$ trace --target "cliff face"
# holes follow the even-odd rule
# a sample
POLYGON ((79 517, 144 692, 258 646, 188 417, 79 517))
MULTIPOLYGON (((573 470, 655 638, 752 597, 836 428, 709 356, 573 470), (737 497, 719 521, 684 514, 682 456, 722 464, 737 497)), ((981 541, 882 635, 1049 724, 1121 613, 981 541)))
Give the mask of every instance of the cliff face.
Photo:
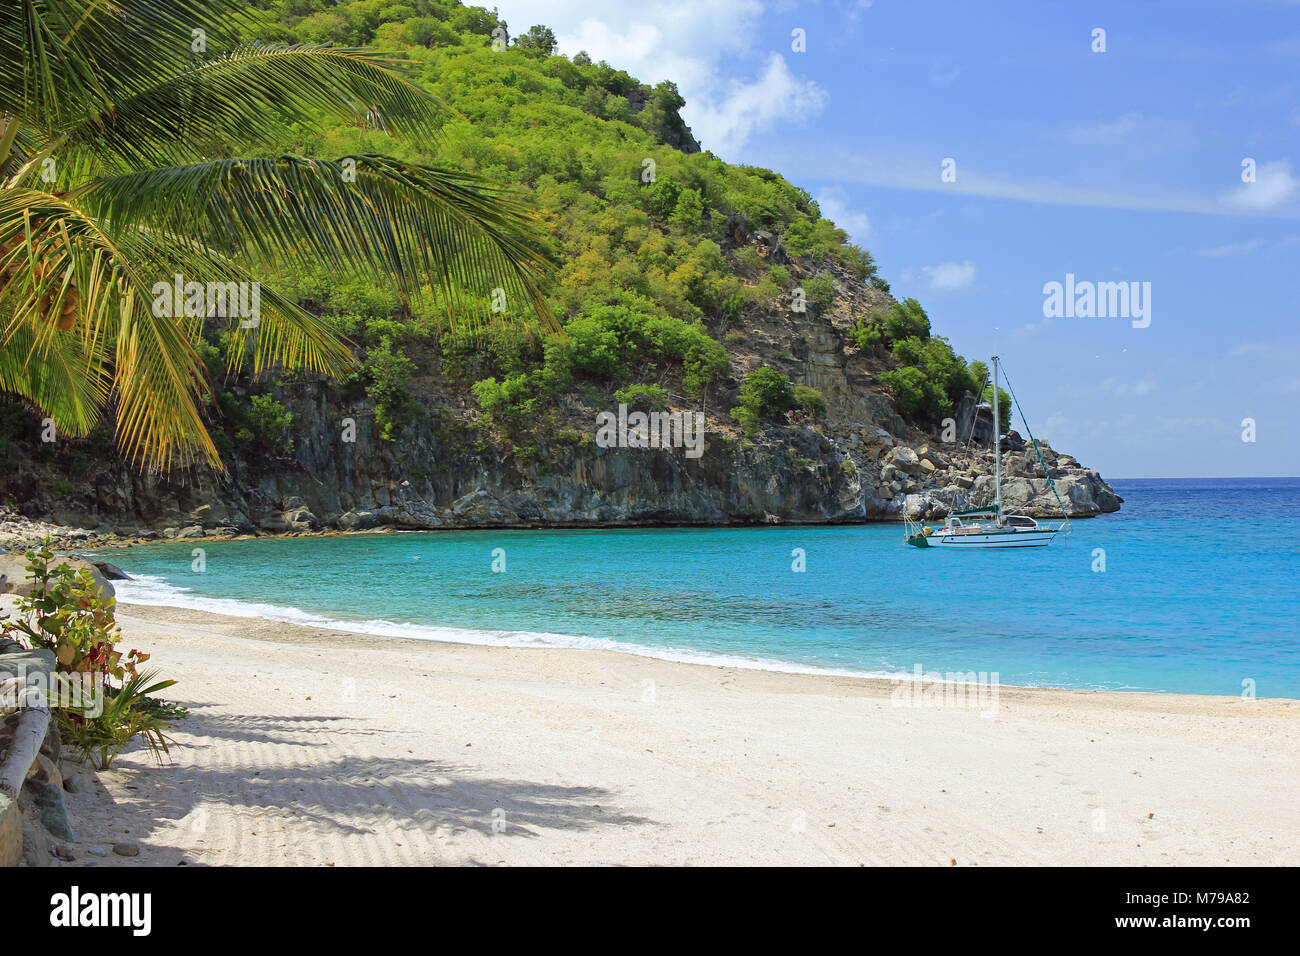
MULTIPOLYGON (((839 267, 791 261, 763 235, 749 236, 741 227, 731 242, 752 244, 765 261, 779 256, 798 280, 817 273, 834 278, 835 302, 828 310, 791 311, 789 293, 772 308, 751 311, 731 333, 711 329, 730 351, 732 376, 696 403, 673 397, 677 408, 705 414, 705 447, 697 459, 676 448, 598 447, 594 434, 599 413, 617 407, 613 397, 589 388, 564 395, 557 411, 564 428, 538 430, 532 454, 522 459, 480 421, 466 385, 443 372, 436 349, 417 356, 422 371, 413 384, 421 412, 390 442, 378 438, 369 401, 346 403, 337 387, 323 381, 285 385, 279 397, 292 413, 293 453, 274 458, 237 450, 223 475, 201 468, 165 475, 136 473, 116 455, 105 433, 87 440, 41 443, 37 416, 11 406, 0 491, 12 521, 21 517, 127 536, 308 532, 329 529, 706 524, 868 521, 939 515, 992 501, 991 421, 970 399, 958 411, 961 437, 974 432, 971 443, 950 443, 906 423, 877 380, 887 360, 857 351, 847 333, 854 317, 891 304, 893 299, 839 267), (818 421, 799 411, 747 438, 730 416, 740 380, 763 364, 823 393, 828 412, 818 421)), ((1032 450, 1013 433, 1004 440, 1004 502, 1019 513, 1059 518, 1060 510, 1032 450)), ((1117 510, 1121 500, 1096 472, 1041 443, 1045 463, 1072 518, 1117 510)))

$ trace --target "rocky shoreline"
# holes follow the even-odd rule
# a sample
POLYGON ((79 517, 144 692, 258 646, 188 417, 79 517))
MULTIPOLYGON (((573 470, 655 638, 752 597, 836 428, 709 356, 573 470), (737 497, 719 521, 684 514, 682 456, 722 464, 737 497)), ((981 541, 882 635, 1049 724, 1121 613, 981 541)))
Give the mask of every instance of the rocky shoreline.
MULTIPOLYGON (((729 512, 721 508, 694 514, 661 501, 648 508, 588 489, 589 501, 571 497, 561 507, 539 486, 502 493, 480 487, 443 506, 432 505, 406 484, 393 482, 356 507, 330 509, 293 494, 249 513, 218 499, 183 513, 175 508, 149 520, 88 528, 28 517, 8 507, 0 507, 0 548, 19 553, 48 539, 58 550, 93 549, 162 540, 191 540, 469 529, 586 528, 642 526, 739 526, 763 524, 842 524, 942 518, 952 511, 989 504, 993 501, 992 449, 969 446, 943 451, 934 443, 902 444, 885 429, 845 429, 823 460, 795 459, 792 467, 803 474, 783 476, 821 491, 818 508, 801 508, 798 501, 774 502, 776 512, 760 506, 729 512)), ((1007 510, 1040 518, 1060 518, 1061 510, 1033 450, 1012 431, 1003 441, 1003 499, 1007 510)), ((1117 511, 1122 500, 1098 473, 1039 441, 1039 451, 1070 519, 1117 511)), ((688 470, 690 463, 664 450, 660 463, 688 470)), ((772 469, 767 490, 779 490, 783 484, 781 470, 772 469)), ((648 452, 621 449, 608 452, 614 460, 648 452)), ((754 471, 771 461, 754 455, 754 471)))
MULTIPOLYGON (((273 451, 243 442, 224 454, 225 471, 199 466, 163 473, 138 470, 123 458, 106 423, 87 439, 40 441, 40 420, 30 409, 13 408, 0 473, 0 546, 18 550, 49 536, 61 550, 130 541, 392 530, 858 523, 939 518, 951 511, 992 502, 992 411, 967 391, 944 427, 926 430, 904 419, 880 379, 893 366, 886 355, 857 347, 852 331, 857 317, 882 313, 894 300, 836 263, 798 262, 770 245, 770 235, 740 231, 727 245, 749 244, 763 259, 783 262, 796 279, 831 278, 835 305, 794 310, 785 304, 748 311, 738 328, 710 330, 727 346, 731 371, 701 398, 686 399, 679 369, 656 372, 672 410, 704 415, 704 449, 697 458, 671 448, 602 447, 595 441, 596 422, 613 404, 612 385, 579 387, 557 397, 546 418, 522 436, 501 435, 436 347, 410 346, 420 371, 410 384, 416 412, 394 437, 380 435, 372 400, 353 397, 332 382, 300 375, 270 386, 291 421, 291 441, 273 451), (742 382, 762 366, 822 395, 821 412, 796 407, 748 434, 732 416, 742 382)), ((1003 440, 1003 500, 1009 510, 1044 519, 1062 515, 1043 470, 1045 466, 1071 519, 1117 511, 1123 501, 1096 471, 1038 441, 1044 462, 1013 430, 1003 440)), ((230 398, 248 398, 253 382, 229 382, 230 398)))

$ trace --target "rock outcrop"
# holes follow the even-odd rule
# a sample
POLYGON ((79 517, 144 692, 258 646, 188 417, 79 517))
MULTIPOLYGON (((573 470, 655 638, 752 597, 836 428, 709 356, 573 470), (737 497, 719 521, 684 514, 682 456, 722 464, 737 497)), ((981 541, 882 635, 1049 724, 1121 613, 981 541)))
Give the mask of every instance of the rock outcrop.
MULTIPOLYGON (((467 383, 443 371, 436 347, 412 352, 422 372, 411 382, 418 413, 391 442, 380 439, 369 400, 350 401, 330 383, 302 379, 275 392, 292 416, 292 451, 277 458, 236 448, 223 474, 204 467, 168 474, 138 473, 107 448, 97 468, 75 462, 88 457, 76 442, 14 444, 19 466, 0 474, 0 491, 12 504, 0 512, 0 545, 26 546, 50 532, 69 549, 114 537, 165 538, 498 526, 801 523, 897 520, 904 511, 928 518, 992 500, 992 424, 989 410, 969 396, 956 408, 958 442, 908 424, 878 380, 891 363, 884 354, 859 351, 849 333, 857 317, 890 307, 893 298, 839 266, 790 260, 774 235, 750 232, 742 216, 727 222, 727 245, 748 244, 763 261, 783 260, 796 281, 815 274, 832 279, 834 306, 796 310, 789 290, 774 307, 750 307, 735 329, 710 329, 730 352, 731 374, 700 401, 687 402, 671 372, 663 379, 677 410, 703 411, 706 420, 704 453, 695 459, 679 449, 599 447, 594 440, 596 416, 616 403, 586 388, 559 398, 551 428, 538 428, 524 452, 481 421, 467 383), (800 410, 748 437, 729 414, 745 376, 760 366, 775 368, 793 382, 821 391, 828 407, 820 419, 800 410)), ((1060 516, 1059 508, 1032 448, 1013 432, 1004 439, 1004 500, 1009 508, 1034 516, 1060 516)), ((1042 457, 1070 516, 1083 517, 1118 510, 1121 500, 1098 474, 1041 442, 1042 457)))

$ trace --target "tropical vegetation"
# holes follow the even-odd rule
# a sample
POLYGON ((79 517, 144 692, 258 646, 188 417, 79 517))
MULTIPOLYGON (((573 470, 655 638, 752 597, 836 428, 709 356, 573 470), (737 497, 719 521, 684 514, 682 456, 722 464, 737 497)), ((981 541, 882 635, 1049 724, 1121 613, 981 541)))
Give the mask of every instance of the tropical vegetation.
MULTIPOLYGON (((160 465, 198 455, 236 465, 292 454, 291 388, 328 372, 335 398, 369 403, 377 439, 394 443, 422 412, 418 386, 425 376, 442 376, 437 388, 462 391, 478 411, 478 443, 495 442, 526 458, 540 435, 571 435, 559 409, 570 399, 606 401, 621 391, 641 406, 718 400, 748 432, 784 418, 757 385, 740 394, 729 352, 755 324, 802 298, 813 311, 836 307, 836 275, 863 279, 887 304, 862 315, 845 331, 904 415, 918 424, 937 425, 981 378, 931 326, 916 300, 893 303, 871 256, 825 217, 809 193, 767 169, 730 164, 699 148, 678 113, 685 101, 671 82, 650 86, 588 55, 556 56, 553 30, 537 24, 513 37, 497 12, 448 0, 259 0, 172 0, 152 5, 139 24, 150 36, 128 52, 109 8, 90 7, 83 30, 62 0, 38 0, 0 15, 0 51, 9 74, 0 112, 12 119, 6 191, 26 190, 0 226, 18 241, 5 259, 23 266, 0 294, 0 388, 34 402, 69 434, 83 434, 104 411, 116 411, 118 436, 136 460, 160 465), (166 323, 151 316, 142 279, 175 272, 178 259, 189 275, 263 278, 264 321, 255 332, 210 317, 166 323), (65 245, 68 262, 87 259, 114 282, 100 285, 92 317, 76 269, 53 269, 51 305, 75 303, 72 331, 42 318, 25 215, 48 232, 83 222, 65 245), (34 54, 19 39, 22 17, 38 15, 51 52, 34 54), (737 231, 771 233, 784 257, 732 240, 737 231), (208 22, 205 54, 175 40, 208 22), (59 207, 47 221, 23 211, 29 200, 59 207), (38 173, 41 158, 55 158, 59 179, 45 184, 38 173), (348 159, 356 162, 357 182, 344 180, 348 159)), ((789 386, 794 407, 824 415, 824 399, 789 386)))
POLYGON ((32 402, 67 436, 84 436, 111 407, 122 447, 137 464, 164 467, 201 457, 217 465, 221 456, 205 422, 212 389, 199 346, 205 334, 217 341, 229 372, 278 366, 342 375, 354 362, 338 329, 276 283, 286 269, 346 270, 388 284, 398 309, 408 311, 423 303, 430 317, 456 328, 471 328, 494 316, 490 297, 499 295, 544 316, 538 283, 546 259, 534 218, 517 197, 462 169, 390 158, 379 150, 391 135, 422 146, 435 139, 448 111, 432 93, 400 72, 394 58, 370 51, 297 43, 258 43, 256 11, 234 0, 155 0, 146 4, 34 0, 0 6, 0 389, 32 402), (329 154, 285 149, 285 130, 299 137, 324 124, 358 133, 358 141, 329 154), (258 315, 235 315, 226 296, 250 300, 257 289, 258 315))
POLYGON ((16 597, 17 618, 0 620, 0 636, 19 640, 21 644, 50 651, 55 657, 55 673, 66 678, 67 698, 51 710, 57 720, 62 741, 76 749, 98 769, 105 769, 129 742, 139 737, 159 762, 169 750, 168 728, 188 715, 186 708, 153 696, 176 683, 172 680, 155 680, 156 674, 138 670, 150 656, 135 649, 124 651, 118 647, 121 634, 115 619, 115 599, 106 595, 87 570, 74 568, 53 554, 46 544, 26 552, 31 594, 16 597))

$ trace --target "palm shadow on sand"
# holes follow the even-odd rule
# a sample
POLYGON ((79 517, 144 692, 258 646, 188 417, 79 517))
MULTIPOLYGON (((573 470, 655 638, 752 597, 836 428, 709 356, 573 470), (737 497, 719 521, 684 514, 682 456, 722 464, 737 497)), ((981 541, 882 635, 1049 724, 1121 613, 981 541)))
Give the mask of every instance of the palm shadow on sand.
MULTIPOLYGON (((252 827, 261 810, 275 811, 280 818, 301 819, 308 828, 354 837, 376 833, 372 827, 357 823, 357 818, 425 833, 467 831, 516 838, 539 838, 547 831, 657 825, 653 820, 616 810, 617 793, 596 786, 569 786, 482 776, 472 764, 401 756, 347 756, 347 738, 381 733, 355 726, 355 717, 245 716, 211 713, 208 705, 189 702, 190 716, 175 727, 179 748, 216 747, 221 752, 213 767, 195 768, 182 760, 151 766, 133 745, 127 760, 141 769, 133 775, 133 794, 139 829, 162 836, 166 821, 192 828, 201 808, 223 803, 237 812, 248 810, 252 827), (319 741, 301 739, 308 728, 320 735, 319 741), (275 760, 264 759, 268 745, 278 751, 275 760), (318 752, 327 746, 333 753, 327 756, 318 752), (294 751, 287 760, 283 749, 294 751), (347 719, 353 726, 337 726, 347 719)), ((406 749, 399 736, 393 740, 393 751, 406 749)))

